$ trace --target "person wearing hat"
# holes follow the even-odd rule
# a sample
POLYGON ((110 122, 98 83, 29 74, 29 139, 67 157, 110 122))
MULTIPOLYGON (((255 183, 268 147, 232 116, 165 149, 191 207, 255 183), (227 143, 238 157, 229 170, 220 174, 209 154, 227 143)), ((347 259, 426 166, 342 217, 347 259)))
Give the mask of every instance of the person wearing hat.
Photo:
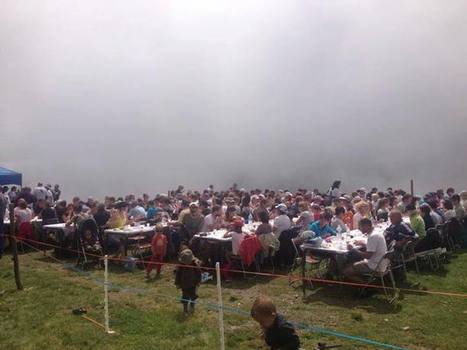
POLYGON ((288 210, 287 206, 282 203, 278 205, 275 208, 278 214, 274 220, 273 228, 273 232, 278 239, 279 237, 282 232, 291 228, 291 221, 287 214, 288 210))
POLYGON ((321 205, 322 202, 320 201, 316 201, 316 198, 311 205, 310 207, 311 209, 312 221, 316 221, 319 220, 322 213, 322 209, 323 209, 321 205))
POLYGON ((200 212, 198 204, 192 201, 189 206, 189 213, 184 216, 181 222, 187 235, 188 240, 192 238, 192 237, 200 232, 203 226, 204 222, 204 217, 200 212))
POLYGON ((178 260, 180 264, 176 269, 175 276, 175 283, 176 287, 182 290, 181 302, 183 306, 183 310, 184 314, 194 313, 195 307, 195 303, 198 297, 197 293, 197 288, 201 282, 201 273, 199 260, 195 257, 190 249, 186 248, 179 253, 178 260))

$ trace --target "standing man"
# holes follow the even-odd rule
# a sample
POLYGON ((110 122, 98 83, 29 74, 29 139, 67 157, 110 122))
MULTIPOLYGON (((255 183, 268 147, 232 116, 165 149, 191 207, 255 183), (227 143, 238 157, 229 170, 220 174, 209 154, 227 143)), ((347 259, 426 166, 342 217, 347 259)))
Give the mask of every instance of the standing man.
POLYGON ((46 201, 51 205, 53 205, 54 201, 54 198, 51 185, 49 184, 48 184, 45 186, 46 190, 46 201))
POLYGON ((8 202, 8 201, 5 194, 1 190, 0 193, 0 260, 2 256, 4 248, 4 218, 8 202))
POLYGON ((36 201, 42 200, 46 200, 47 195, 47 191, 43 184, 39 182, 35 188, 33 189, 32 194, 35 197, 36 201))
POLYGON ((60 199, 61 191, 58 184, 55 184, 54 187, 53 191, 52 191, 54 199, 54 202, 58 201, 60 199))
POLYGON ((9 198, 11 203, 16 203, 16 202, 18 195, 17 187, 16 186, 12 186, 8 194, 9 198))

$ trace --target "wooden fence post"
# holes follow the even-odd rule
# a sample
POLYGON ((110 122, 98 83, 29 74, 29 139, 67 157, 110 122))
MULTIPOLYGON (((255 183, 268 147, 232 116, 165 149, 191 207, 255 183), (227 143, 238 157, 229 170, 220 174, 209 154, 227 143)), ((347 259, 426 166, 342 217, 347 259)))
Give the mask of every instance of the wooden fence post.
POLYGON ((12 246, 12 252, 13 256, 12 258, 14 267, 14 271, 15 279, 17 290, 23 290, 23 288, 20 277, 19 264, 17 245, 15 225, 14 207, 14 203, 9 205, 10 228, 10 238, 12 246))

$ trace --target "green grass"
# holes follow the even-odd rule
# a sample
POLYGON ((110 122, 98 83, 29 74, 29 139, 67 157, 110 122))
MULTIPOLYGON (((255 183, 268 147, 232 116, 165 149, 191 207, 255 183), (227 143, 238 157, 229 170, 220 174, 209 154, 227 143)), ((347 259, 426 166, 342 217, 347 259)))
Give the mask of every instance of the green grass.
MULTIPOLYGON (((218 322, 217 312, 203 304, 197 306, 195 315, 187 318, 182 315, 180 303, 176 299, 180 294, 173 284, 172 268, 165 266, 162 278, 145 282, 143 271, 128 273, 117 267, 111 267, 110 279, 113 284, 134 288, 128 291, 112 288, 110 295, 111 328, 117 331, 117 335, 106 335, 101 328, 78 316, 72 315, 71 309, 84 306, 88 311, 88 316, 103 323, 103 287, 95 280, 104 278, 102 270, 92 270, 87 276, 70 270, 38 253, 20 255, 21 274, 25 290, 16 292, 11 259, 7 256, 0 260, 0 349, 219 349, 218 322)), ((273 297, 280 311, 292 321, 329 328, 334 330, 412 349, 467 349, 465 333, 467 326, 467 298, 403 293, 396 305, 389 305, 381 294, 363 299, 355 296, 355 289, 336 286, 319 288, 305 303, 300 291, 289 287, 287 279, 258 278, 244 280, 239 279, 229 285, 224 285, 223 296, 225 305, 248 311, 254 298, 261 292, 273 297)), ((423 272, 419 276, 411 272, 408 279, 412 282, 419 282, 423 289, 467 293, 467 254, 460 252, 438 273, 423 272)), ((250 318, 227 311, 224 316, 227 349, 266 349, 259 335, 259 327, 250 318)), ((343 349, 372 349, 373 347, 343 339, 300 331, 303 349, 313 349, 319 341, 344 345, 343 349)), ((213 282, 200 286, 200 302, 216 303, 217 293, 213 282)))

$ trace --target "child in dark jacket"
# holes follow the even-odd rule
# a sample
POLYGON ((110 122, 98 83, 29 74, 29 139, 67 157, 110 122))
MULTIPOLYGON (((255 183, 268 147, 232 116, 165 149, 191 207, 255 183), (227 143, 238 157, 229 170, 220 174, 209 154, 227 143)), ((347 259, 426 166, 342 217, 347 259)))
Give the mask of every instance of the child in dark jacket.
POLYGON ((298 350, 300 347, 300 341, 292 324, 288 322, 283 316, 277 313, 276 308, 272 301, 268 297, 260 296, 255 301, 251 310, 251 315, 255 321, 259 323, 263 331, 264 338, 266 343, 270 348, 272 350, 298 350))
POLYGON ((175 275, 175 285, 182 290, 182 298, 183 310, 185 314, 194 313, 195 307, 195 302, 198 297, 196 293, 196 289, 201 282, 201 273, 199 260, 195 257, 190 249, 184 249, 179 254, 179 262, 183 265, 177 267, 175 275))

